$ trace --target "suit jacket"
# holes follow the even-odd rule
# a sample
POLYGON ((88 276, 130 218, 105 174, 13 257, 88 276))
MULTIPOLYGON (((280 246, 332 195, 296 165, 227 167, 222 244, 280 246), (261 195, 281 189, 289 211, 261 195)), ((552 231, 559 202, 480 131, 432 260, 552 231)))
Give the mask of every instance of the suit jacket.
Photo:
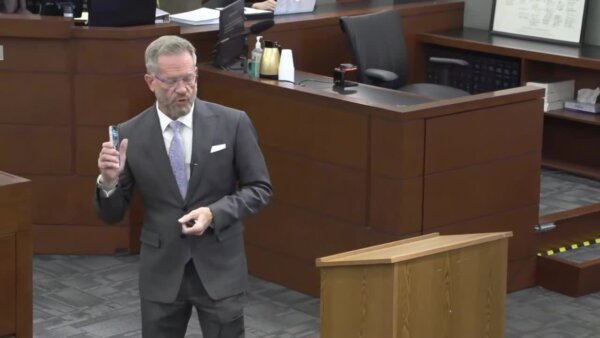
POLYGON ((129 138, 126 163, 115 192, 108 198, 102 196, 97 188, 95 201, 97 213, 107 223, 117 223, 123 218, 128 208, 134 185, 140 193, 144 210, 143 226, 140 238, 141 243, 139 280, 140 296, 145 299, 161 302, 172 302, 176 298, 182 278, 185 264, 190 252, 202 283, 211 298, 219 299, 243 292, 246 288, 247 268, 244 248, 242 219, 259 211, 271 199, 272 189, 268 172, 251 122, 244 112, 196 99, 193 120, 192 168, 186 197, 182 198, 172 172, 155 105, 118 126, 121 138, 129 138), (201 236, 182 236, 181 227, 177 220, 189 211, 202 206, 209 207, 213 215, 213 225, 201 236), (225 144, 225 148, 211 153, 212 146, 225 144))

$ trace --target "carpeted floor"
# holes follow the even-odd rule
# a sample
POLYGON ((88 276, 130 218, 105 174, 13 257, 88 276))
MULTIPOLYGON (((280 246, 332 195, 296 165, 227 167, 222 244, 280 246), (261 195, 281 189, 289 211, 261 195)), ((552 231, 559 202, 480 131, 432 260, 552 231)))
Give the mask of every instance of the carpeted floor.
MULTIPOLYGON (((34 259, 34 336, 42 338, 91 337, 140 337, 140 319, 138 291, 138 256, 105 256, 37 255, 34 259)), ((600 292, 578 298, 572 298, 537 287, 512 293, 507 296, 506 313, 506 338, 600 338, 600 292)), ((251 277, 245 312, 245 321, 248 338, 259 338, 319 337, 319 300, 261 279, 251 277)), ((586 179, 550 170, 543 170, 542 179, 540 214, 547 214, 593 203, 600 203, 600 182, 586 179)), ((188 337, 202 337, 194 314, 188 328, 188 337)))

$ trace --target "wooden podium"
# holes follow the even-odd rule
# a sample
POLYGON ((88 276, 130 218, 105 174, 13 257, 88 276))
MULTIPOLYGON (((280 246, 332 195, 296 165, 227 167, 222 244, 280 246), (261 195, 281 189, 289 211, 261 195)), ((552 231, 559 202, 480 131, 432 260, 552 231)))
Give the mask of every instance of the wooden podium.
POLYGON ((24 338, 32 336, 32 244, 31 221, 31 184, 29 180, 0 171, 0 337, 13 336, 24 338))
POLYGON ((512 236, 511 232, 488 233, 441 236, 435 233, 316 259, 316 263, 321 271, 321 338, 343 338, 362 337, 367 338, 434 337, 504 337, 504 329, 508 238, 512 236))

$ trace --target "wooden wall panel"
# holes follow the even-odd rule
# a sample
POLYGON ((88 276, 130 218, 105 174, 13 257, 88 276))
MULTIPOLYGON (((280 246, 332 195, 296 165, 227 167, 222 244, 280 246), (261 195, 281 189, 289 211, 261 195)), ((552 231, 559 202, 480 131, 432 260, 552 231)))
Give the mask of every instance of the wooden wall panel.
POLYGON ((108 124, 107 126, 95 127, 77 127, 75 133, 75 142, 76 146, 75 153, 75 171, 77 175, 83 175, 96 177, 99 173, 98 164, 98 158, 102 145, 102 143, 108 141, 108 124))
POLYGON ((419 233, 421 229, 423 205, 423 183, 422 178, 418 177, 410 179, 401 180, 388 178, 379 176, 372 176, 371 178, 369 221, 368 225, 374 229, 396 235, 402 235, 412 233, 419 233))
POLYGON ((516 260, 508 260, 507 290, 508 292, 512 292, 527 288, 534 287, 536 284, 536 266, 537 256, 530 257, 516 260))
POLYGON ((412 233, 401 235, 393 234, 385 232, 379 230, 374 228, 364 227, 357 229, 357 248, 362 248, 370 246, 382 244, 404 239, 421 235, 420 231, 419 233, 412 233))
POLYGON ((5 99, 2 100, 2 114, 0 114, 0 124, 7 124, 63 125, 68 125, 72 122, 71 107, 71 86, 69 74, 50 73, 0 72, 0 92, 5 99))
POLYGON ((428 174, 446 170, 450 170, 470 165, 507 157, 528 152, 539 152, 541 148, 542 134, 541 136, 542 127, 541 100, 513 104, 484 110, 480 110, 426 120, 426 140, 427 148, 425 158, 425 172, 428 174), (533 114, 533 112, 538 110, 541 114, 533 114), (510 128, 497 127, 510 125, 510 128))
POLYGON ((267 160, 273 186, 278 200, 284 203, 302 208, 357 225, 366 224, 366 208, 365 203, 367 191, 367 175, 363 172, 321 162, 313 161, 305 157, 278 151, 266 146, 263 151, 267 160))
MULTIPOLYGON (((71 175, 67 176, 31 176, 34 194, 32 198, 33 204, 32 222, 37 225, 64 225, 87 226, 97 226, 106 225, 96 215, 93 204, 95 189, 96 176, 78 176, 71 175)), ((129 224, 129 217, 126 215, 123 221, 119 222, 118 225, 125 226, 129 224)))
POLYGON ((73 163, 72 148, 72 136, 70 127, 52 126, 22 126, 0 125, 0 166, 4 170, 16 173, 20 175, 47 174, 53 174, 57 175, 68 174, 72 172, 73 163))
POLYGON ((536 252, 535 247, 531 244, 536 242, 538 236, 534 231, 534 225, 537 224, 538 214, 538 205, 511 210, 504 212, 463 221, 438 227, 429 227, 424 229, 424 234, 437 232, 443 235, 472 233, 487 232, 496 232, 513 231, 513 237, 509 239, 509 260, 515 260, 535 256, 536 252), (525 223, 523 220, 529 220, 525 223))
POLYGON ((537 206, 539 201, 539 188, 540 154, 532 153, 500 161, 495 161, 425 176, 424 201, 424 213, 423 226, 424 230, 505 211, 532 206, 537 206))
POLYGON ((37 39, 33 40, 17 38, 2 38, 2 44, 4 48, 4 60, 0 62, 0 71, 4 70, 22 72, 44 72, 65 73, 69 71, 71 67, 71 60, 68 56, 69 50, 68 40, 64 39, 37 39))
POLYGON ((342 165, 361 170, 366 170, 368 161, 369 141, 368 117, 364 114, 352 112, 338 103, 328 102, 317 96, 292 90, 284 91, 277 87, 271 88, 263 84, 244 81, 248 85, 240 86, 240 80, 231 81, 225 77, 213 78, 212 74, 200 73, 199 97, 246 111, 256 128, 261 145, 269 146, 324 162, 342 165), (302 102, 302 104, 293 104, 293 102, 302 102), (237 95, 230 95, 234 90, 237 95))
POLYGON ((247 242, 257 246, 268 248, 272 251, 295 257, 311 259, 349 250, 356 249, 356 237, 355 226, 315 213, 274 201, 259 214, 255 215, 244 221, 246 226, 245 237, 247 242))
POLYGON ((412 178, 423 175, 423 163, 425 135, 425 125, 423 120, 418 120, 413 122, 401 123, 384 119, 373 118, 371 121, 371 142, 370 147, 372 164, 371 169, 373 174, 386 176, 392 178, 412 178))
POLYGON ((129 74, 134 72, 141 73, 145 73, 144 53, 147 46, 155 37, 144 39, 123 40, 107 39, 75 39, 73 45, 74 53, 78 56, 75 61, 75 72, 80 73, 103 74, 129 74))
POLYGON ((266 248, 246 243, 246 252, 249 263, 249 274, 272 282, 281 284, 298 291, 305 293, 314 297, 319 297, 320 286, 319 283, 319 272, 315 266, 315 260, 288 256, 284 254, 274 252, 266 248))
POLYGON ((0 336, 9 335, 16 332, 16 285, 15 281, 16 271, 16 247, 14 234, 6 234, 0 233, 0 336))
POLYGON ((34 252, 45 254, 102 254, 111 255, 117 252, 121 253, 126 252, 129 244, 129 228, 124 226, 111 226, 107 225, 99 226, 50 225, 34 225, 33 232, 34 252))
POLYGON ((108 125, 122 122, 132 117, 152 105, 156 100, 144 81, 143 73, 136 74, 112 75, 78 74, 74 78, 74 107, 76 122, 78 126, 87 125, 108 127, 108 125))

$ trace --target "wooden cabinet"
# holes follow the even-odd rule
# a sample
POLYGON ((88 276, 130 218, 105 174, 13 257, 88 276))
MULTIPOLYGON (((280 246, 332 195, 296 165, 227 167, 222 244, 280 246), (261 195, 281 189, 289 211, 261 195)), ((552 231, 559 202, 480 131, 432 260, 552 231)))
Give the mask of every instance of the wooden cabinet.
POLYGON ((31 211, 31 184, 28 180, 0 171, 0 336, 15 336, 19 338, 32 337, 32 260, 31 211))
POLYGON ((318 273, 314 266, 314 258, 426 233, 436 232, 450 234, 489 231, 511 231, 515 234, 509 250, 509 289, 514 290, 535 285, 535 257, 532 237, 538 215, 543 93, 542 89, 517 88, 454 99, 415 104, 413 95, 362 84, 347 91, 332 90, 332 78, 296 71, 297 85, 245 76, 208 67, 199 67, 199 97, 246 111, 257 130, 273 183, 274 197, 270 205, 246 222, 246 240, 250 271, 254 275, 315 295, 319 292, 318 273))
MULTIPOLYGON (((436 33, 419 33, 418 38, 421 50, 427 45, 442 46, 461 50, 478 52, 515 58, 521 62, 521 76, 520 81, 523 85, 529 81, 574 79, 576 90, 582 88, 595 88, 600 86, 600 46, 590 46, 574 47, 493 35, 484 30, 464 28, 463 29, 436 33)), ((543 151, 543 165, 554 168, 593 178, 600 179, 600 114, 591 114, 560 109, 547 112, 544 118, 543 151)))

